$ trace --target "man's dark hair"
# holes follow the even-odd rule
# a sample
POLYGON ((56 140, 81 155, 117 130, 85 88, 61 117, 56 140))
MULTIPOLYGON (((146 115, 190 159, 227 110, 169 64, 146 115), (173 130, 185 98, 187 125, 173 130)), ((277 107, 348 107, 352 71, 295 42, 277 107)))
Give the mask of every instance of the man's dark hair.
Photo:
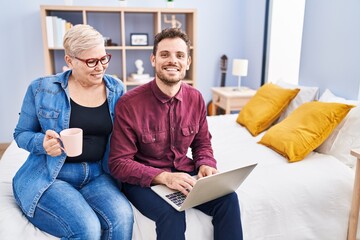
POLYGON ((159 33, 155 35, 154 40, 153 55, 155 56, 156 54, 159 42, 167 38, 180 38, 186 43, 187 47, 187 53, 189 57, 190 55, 190 48, 191 42, 187 34, 184 32, 179 28, 167 28, 165 29, 164 29, 159 33))

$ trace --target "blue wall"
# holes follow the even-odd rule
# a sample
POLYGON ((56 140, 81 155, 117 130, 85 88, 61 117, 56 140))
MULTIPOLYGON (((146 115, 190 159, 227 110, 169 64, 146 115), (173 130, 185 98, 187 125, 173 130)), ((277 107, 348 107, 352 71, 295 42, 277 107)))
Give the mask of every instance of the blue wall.
POLYGON ((319 86, 322 93, 328 87, 334 94, 351 99, 358 99, 360 80, 360 0, 317 0, 306 2, 302 49, 299 82, 304 85, 319 86))
MULTIPOLYGON (((243 78, 243 84, 256 88, 260 85, 260 79, 262 48, 262 37, 265 0, 231 0, 221 1, 221 8, 218 1, 190 0, 175 0, 175 7, 182 8, 196 8, 198 13, 197 72, 197 87, 202 93, 207 102, 211 99, 210 87, 220 85, 220 57, 225 53, 229 59, 229 65, 227 79, 227 85, 236 85, 236 78, 231 75, 230 65, 232 58, 249 57, 250 67, 248 77, 243 78), (250 43, 248 48, 245 44, 250 43)), ((36 0, 26 1, 14 0, 7 1, 0 16, 3 32, 0 44, 1 48, 1 56, 0 63, 2 75, 0 93, 0 142, 8 142, 12 140, 12 134, 17 121, 23 97, 29 83, 34 79, 44 74, 44 64, 39 10, 41 5, 63 4, 63 0, 36 0)), ((128 7, 166 7, 166 0, 128 0, 128 7)), ((74 5, 119 6, 118 0, 74 0, 74 5)))
MULTIPOLYGON (((224 1, 184 0, 175 0, 175 7, 184 8, 196 8, 198 12, 197 87, 202 93, 207 103, 211 98, 211 86, 220 86, 220 57, 225 53, 229 60, 226 82, 227 86, 236 86, 237 80, 231 73, 231 63, 234 58, 249 58, 249 65, 248 76, 242 78, 242 84, 256 89, 260 86, 262 65, 263 39, 265 8, 265 0, 228 0, 224 1)), ((300 84, 321 86, 322 90, 328 85, 336 94, 344 97, 357 98, 360 74, 357 66, 360 53, 359 49, 360 35, 360 14, 356 14, 360 8, 358 0, 319 0, 315 1, 307 1, 306 6, 300 74, 300 84), (342 67, 335 69, 334 65, 342 67)), ((12 0, 5 3, 0 18, 1 28, 3 32, 0 41, 1 54, 0 63, 1 68, 0 107, 0 142, 8 142, 12 140, 12 134, 17 121, 23 97, 29 83, 34 79, 44 74, 44 64, 39 10, 41 5, 63 4, 63 0, 12 0)), ((128 0, 128 7, 166 7, 165 0, 128 0)), ((119 6, 118 0, 74 0, 74 5, 119 6)))

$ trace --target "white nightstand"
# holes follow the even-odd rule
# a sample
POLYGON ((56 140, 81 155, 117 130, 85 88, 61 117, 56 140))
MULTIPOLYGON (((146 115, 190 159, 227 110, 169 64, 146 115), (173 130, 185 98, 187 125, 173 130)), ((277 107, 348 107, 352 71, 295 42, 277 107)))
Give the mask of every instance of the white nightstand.
POLYGON ((353 191, 352 201, 349 219, 348 236, 347 240, 356 240, 358 221, 359 212, 360 204, 360 149, 354 149, 356 150, 351 150, 351 155, 355 156, 357 158, 356 165, 355 175, 353 191))
POLYGON ((255 95, 256 91, 252 89, 246 87, 242 87, 241 90, 234 90, 238 88, 234 87, 213 87, 215 88, 211 88, 212 92, 212 113, 213 113, 217 112, 215 111, 216 107, 219 107, 225 110, 225 114, 228 114, 232 112, 230 111, 237 111, 241 110, 250 99, 251 97, 255 95))

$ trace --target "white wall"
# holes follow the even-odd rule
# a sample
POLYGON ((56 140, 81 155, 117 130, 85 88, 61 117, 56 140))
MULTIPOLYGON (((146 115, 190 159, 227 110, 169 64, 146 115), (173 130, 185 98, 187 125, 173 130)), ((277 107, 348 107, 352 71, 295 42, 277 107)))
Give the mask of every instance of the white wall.
POLYGON ((269 21, 268 48, 267 70, 266 82, 276 82, 280 80, 286 82, 297 84, 299 79, 301 48, 303 27, 305 6, 305 0, 272 0, 270 8, 269 21))

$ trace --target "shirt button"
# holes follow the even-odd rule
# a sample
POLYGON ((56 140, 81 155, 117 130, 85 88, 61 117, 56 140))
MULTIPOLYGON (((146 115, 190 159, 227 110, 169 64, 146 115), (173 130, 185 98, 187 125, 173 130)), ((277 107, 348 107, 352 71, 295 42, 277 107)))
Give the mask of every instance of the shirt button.
POLYGON ((152 140, 154 143, 156 139, 154 138, 152 140))
POLYGON ((193 133, 193 130, 191 130, 191 133, 193 133))

